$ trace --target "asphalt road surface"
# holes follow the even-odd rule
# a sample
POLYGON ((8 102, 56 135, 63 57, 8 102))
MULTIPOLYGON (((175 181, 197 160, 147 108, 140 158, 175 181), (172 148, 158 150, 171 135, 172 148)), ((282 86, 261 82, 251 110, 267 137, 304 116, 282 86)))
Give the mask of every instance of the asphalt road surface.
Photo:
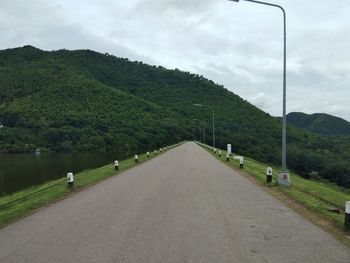
POLYGON ((350 250, 325 232, 288 208, 273 197, 217 160, 200 147, 193 143, 187 143, 158 157, 109 179, 39 211, 0 230, 0 262, 46 262, 128 262, 133 263, 162 262, 187 263, 246 262, 325 262, 329 263, 350 262, 350 250))

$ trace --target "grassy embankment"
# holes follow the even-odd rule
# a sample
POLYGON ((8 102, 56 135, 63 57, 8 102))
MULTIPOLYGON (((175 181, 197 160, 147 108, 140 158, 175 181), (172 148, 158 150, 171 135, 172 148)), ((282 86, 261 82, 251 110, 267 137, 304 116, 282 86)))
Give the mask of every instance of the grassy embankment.
POLYGON ((220 158, 217 151, 216 155, 207 145, 201 145, 209 152, 215 156, 215 157, 233 168, 241 174, 250 176, 257 183, 264 186, 270 192, 279 198, 283 200, 290 206, 317 224, 336 234, 343 234, 343 238, 339 237, 350 246, 350 230, 346 230, 344 226, 344 212, 345 202, 350 200, 350 190, 342 188, 330 183, 304 179, 300 176, 292 172, 290 174, 292 183, 292 187, 279 187, 277 184, 277 174, 280 167, 265 164, 244 156, 244 168, 239 170, 239 161, 235 160, 231 157, 230 161, 226 163, 226 151, 221 150, 222 154, 220 158), (273 168, 273 180, 271 184, 266 184, 266 168, 269 166, 273 168), (328 210, 332 208, 340 208, 341 210, 339 214, 328 210), (299 209, 303 208, 304 212, 299 209))
MULTIPOLYGON (((17 192, 11 195, 0 197, 0 228, 12 222, 33 212, 34 210, 59 200, 79 190, 83 189, 109 177, 119 174, 119 173, 164 153, 164 151, 160 152, 157 148, 157 154, 150 152, 150 157, 148 158, 145 153, 138 155, 138 162, 136 163, 133 157, 119 162, 119 170, 116 171, 113 164, 109 164, 100 168, 87 170, 81 172, 74 175, 74 188, 70 189, 67 186, 66 178, 62 178, 55 180, 17 192)), ((183 143, 168 146, 167 149, 173 148, 183 143)))

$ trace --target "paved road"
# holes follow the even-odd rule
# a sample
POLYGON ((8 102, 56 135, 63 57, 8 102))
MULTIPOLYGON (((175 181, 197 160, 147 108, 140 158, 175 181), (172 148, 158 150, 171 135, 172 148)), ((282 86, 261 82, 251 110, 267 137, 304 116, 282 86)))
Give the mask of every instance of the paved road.
POLYGON ((215 159, 194 143, 187 143, 158 157, 74 195, 0 230, 0 262, 46 262, 128 262, 132 263, 163 262, 213 263, 218 262, 276 262, 280 263, 285 262, 350 262, 350 250, 325 232, 298 215, 271 196, 215 159))

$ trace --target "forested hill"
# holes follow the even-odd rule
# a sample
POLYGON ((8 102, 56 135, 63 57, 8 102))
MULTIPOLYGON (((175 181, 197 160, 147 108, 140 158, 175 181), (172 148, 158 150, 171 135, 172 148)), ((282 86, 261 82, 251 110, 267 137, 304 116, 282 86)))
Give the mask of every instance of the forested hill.
POLYGON ((304 128, 316 133, 330 136, 345 135, 350 136, 350 122, 338 117, 322 113, 316 113, 311 115, 299 112, 292 112, 287 115, 287 121, 292 124, 300 128, 304 128))
MULTIPOLYGON (((0 51, 0 121, 4 126, 0 131, 0 152, 17 152, 32 151, 38 147, 44 150, 58 151, 121 150, 150 149, 181 140, 199 139, 199 122, 194 120, 206 120, 206 141, 211 142, 211 110, 207 108, 194 107, 192 103, 200 103, 214 107, 216 116, 217 147, 223 147, 228 143, 232 143, 234 151, 267 162, 280 163, 281 122, 255 107, 223 87, 201 76, 178 70, 169 70, 162 67, 153 66, 87 50, 68 51, 62 50, 48 52, 29 46, 21 48, 9 49, 0 51)), ((343 144, 350 144, 348 139, 331 139, 292 126, 288 128, 288 166, 308 176, 309 172, 315 170, 320 171, 321 175, 343 185, 350 185, 350 151, 343 144), (333 164, 337 164, 338 172, 333 172, 333 164)))

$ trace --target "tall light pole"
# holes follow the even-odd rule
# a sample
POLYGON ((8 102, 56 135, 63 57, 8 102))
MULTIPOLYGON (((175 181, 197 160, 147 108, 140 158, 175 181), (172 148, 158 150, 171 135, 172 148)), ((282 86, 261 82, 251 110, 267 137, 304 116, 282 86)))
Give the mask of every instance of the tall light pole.
POLYGON ((199 130, 200 142, 206 143, 205 142, 205 127, 203 125, 204 123, 205 122, 197 119, 193 119, 193 121, 198 121, 199 123, 199 127, 198 125, 199 130), (203 128, 204 130, 203 135, 204 139, 202 142, 202 133, 201 129, 203 128))
MULTIPOLYGON (((274 7, 278 8, 282 11, 283 15, 284 29, 284 52, 283 75, 283 113, 282 136, 282 165, 281 170, 278 176, 278 183, 282 185, 291 185, 291 182, 289 174, 286 165, 286 13, 283 7, 279 5, 260 1, 250 0, 241 0, 244 1, 260 4, 274 7)), ((239 2, 239 0, 230 0, 228 1, 239 2)))
POLYGON ((212 110, 212 131, 213 137, 212 135, 213 139, 212 145, 215 149, 215 112, 213 107, 211 106, 200 104, 192 104, 195 106, 200 107, 204 107, 211 108, 212 110))

